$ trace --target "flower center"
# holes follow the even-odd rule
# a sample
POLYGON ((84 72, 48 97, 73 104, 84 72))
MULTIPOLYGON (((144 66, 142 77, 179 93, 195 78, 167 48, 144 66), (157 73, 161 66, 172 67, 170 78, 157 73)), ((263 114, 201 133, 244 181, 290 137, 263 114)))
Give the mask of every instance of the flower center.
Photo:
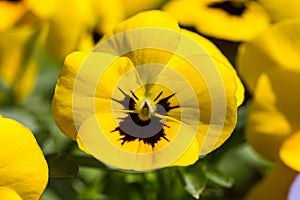
POLYGON ((209 8, 220 9, 221 9, 227 12, 228 14, 237 16, 241 16, 246 9, 245 3, 242 1, 232 1, 224 0, 226 1, 215 2, 211 4, 208 5, 209 8))
POLYGON ((111 99, 123 105, 124 109, 128 111, 128 116, 124 117, 119 124, 119 126, 110 132, 114 132, 118 131, 121 137, 120 140, 122 140, 122 145, 127 142, 138 140, 150 145, 154 148, 155 144, 162 139, 168 140, 163 127, 171 128, 169 126, 165 125, 161 117, 167 115, 170 110, 174 109, 179 108, 179 105, 171 106, 170 98, 173 98, 177 105, 177 101, 174 93, 163 98, 161 98, 163 91, 155 96, 151 95, 147 95, 141 98, 142 94, 137 95, 132 91, 130 91, 131 95, 129 95, 125 92, 119 88, 120 92, 124 95, 124 100, 111 99))
POLYGON ((155 111, 155 109, 154 109, 152 104, 149 98, 147 96, 146 98, 137 104, 136 109, 138 113, 138 117, 142 120, 145 121, 150 119, 151 117, 151 113, 152 115, 155 111))

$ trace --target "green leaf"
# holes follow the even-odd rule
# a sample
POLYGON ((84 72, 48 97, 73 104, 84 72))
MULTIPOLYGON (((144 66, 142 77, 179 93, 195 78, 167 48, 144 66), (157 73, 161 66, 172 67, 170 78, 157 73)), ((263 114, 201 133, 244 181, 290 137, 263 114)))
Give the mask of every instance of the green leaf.
POLYGON ((72 157, 77 164, 78 165, 84 167, 98 168, 111 169, 109 168, 96 159, 92 157, 82 156, 72 156, 72 157))
POLYGON ((197 165, 193 165, 195 166, 186 167, 185 169, 180 170, 181 175, 183 179, 184 185, 185 190, 195 198, 199 200, 200 196, 203 192, 206 187, 207 183, 207 179, 203 171, 201 166, 197 165))
POLYGON ((52 178, 71 178, 75 177, 78 172, 79 167, 71 157, 67 155, 63 155, 56 153, 48 155, 47 154, 46 159, 48 164, 49 170, 49 177, 52 178))
POLYGON ((216 167, 211 164, 207 166, 206 176, 209 180, 218 185, 223 187, 230 188, 232 187, 234 183, 234 179, 232 177, 225 174, 219 171, 216 167))

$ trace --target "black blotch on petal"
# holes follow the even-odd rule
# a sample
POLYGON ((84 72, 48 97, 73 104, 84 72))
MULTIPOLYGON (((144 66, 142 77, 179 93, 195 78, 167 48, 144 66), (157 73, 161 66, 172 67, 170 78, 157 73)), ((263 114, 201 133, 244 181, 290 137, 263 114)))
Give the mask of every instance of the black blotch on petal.
MULTIPOLYGON (((127 142, 129 142, 137 140, 142 141, 146 144, 151 145, 152 148, 154 148, 156 143, 162 139, 163 139, 169 142, 166 135, 164 131, 164 127, 171 128, 163 123, 162 124, 159 117, 152 116, 147 120, 143 120, 139 118, 139 113, 128 113, 128 116, 122 119, 118 127, 111 131, 111 133, 115 132, 119 132, 120 136, 123 136, 118 140, 121 140, 123 146, 127 142), (154 123, 162 128, 154 135, 150 137, 136 137, 125 132, 124 130, 129 130, 139 134, 146 134, 137 132, 142 130, 137 128, 132 127, 132 121, 139 127, 144 127, 152 123, 154 123)), ((130 93, 132 94, 133 98, 126 94, 122 89, 118 88, 123 95, 124 95, 124 99, 122 100, 111 99, 117 102, 124 106, 124 109, 129 110, 135 110, 136 103, 134 99, 138 100, 138 98, 131 90, 130 93)), ((180 107, 178 106, 170 106, 169 99, 173 97, 175 93, 164 98, 159 100, 157 104, 161 105, 164 108, 159 108, 156 112, 163 115, 171 110, 180 107)), ((163 92, 160 92, 154 101, 156 101, 161 96, 163 92)))
MULTIPOLYGON (((110 132, 113 132, 118 131, 121 136, 124 136, 118 140, 120 140, 123 142, 120 144, 124 145, 127 142, 129 142, 137 140, 142 141, 146 144, 151 145, 153 149, 154 148, 156 143, 162 139, 162 138, 168 141, 169 141, 166 137, 166 135, 163 128, 154 135, 150 137, 142 138, 136 137, 126 133, 125 131, 127 126, 131 126, 131 120, 135 121, 130 116, 126 117, 120 122, 119 127, 110 132)), ((162 127, 164 126, 164 124, 160 122, 160 119, 156 117, 150 117, 152 118, 146 121, 140 121, 138 125, 143 126, 145 126, 149 124, 152 119, 152 121, 153 123, 157 123, 158 124, 162 127)), ((133 129, 132 127, 128 128, 135 132, 139 131, 141 130, 132 130, 133 129)), ((144 133, 140 133, 138 134, 142 134, 144 133)))
MULTIPOLYGON (((169 99, 175 95, 177 93, 172 93, 174 94, 167 96, 169 97, 162 98, 164 99, 159 100, 157 104, 161 105, 161 107, 162 105, 166 113, 173 109, 178 108, 180 107, 178 106, 170 106, 170 104, 169 99)), ((162 114, 164 113, 160 113, 162 112, 158 110, 158 114, 162 114)))

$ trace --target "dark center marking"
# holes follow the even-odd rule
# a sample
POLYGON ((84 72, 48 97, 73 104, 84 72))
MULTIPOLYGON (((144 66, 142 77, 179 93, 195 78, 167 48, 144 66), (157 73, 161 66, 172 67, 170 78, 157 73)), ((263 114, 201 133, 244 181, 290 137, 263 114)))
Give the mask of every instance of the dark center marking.
POLYGON ((216 2, 208 5, 209 8, 221 9, 227 12, 228 14, 236 16, 241 16, 246 9, 246 7, 244 3, 242 2, 236 2, 225 0, 226 1, 216 2))
MULTIPOLYGON (((123 146, 127 142, 129 142, 137 140, 142 141, 146 144, 151 145, 152 148, 154 148, 156 143, 162 139, 169 141, 166 136, 164 129, 164 127, 169 128, 170 127, 162 123, 160 118, 155 116, 149 115, 150 110, 149 106, 146 101, 140 113, 145 116, 149 116, 149 117, 149 119, 143 120, 139 118, 139 113, 131 112, 126 117, 122 118, 120 123, 118 127, 110 132, 114 132, 118 131, 121 137, 119 140, 121 140, 123 146), (138 127, 145 127, 152 123, 159 128, 157 133, 149 137, 136 137, 137 134, 130 134, 128 130, 136 132, 140 132, 139 135, 146 134, 150 131, 141 132, 141 129, 138 127), (132 126, 132 121, 134 122, 136 126, 132 126)), ((118 88, 120 92, 124 95, 124 100, 111 99, 123 105, 125 110, 137 111, 135 109, 136 101, 140 99, 131 91, 130 92, 133 97, 132 97, 125 93, 122 89, 118 88)), ((169 101, 175 94, 175 93, 159 100, 156 105, 158 109, 156 111, 158 114, 165 115, 171 110, 180 107, 178 106, 171 106, 169 101)), ((163 92, 160 92, 154 100, 154 102, 159 99, 163 92)))

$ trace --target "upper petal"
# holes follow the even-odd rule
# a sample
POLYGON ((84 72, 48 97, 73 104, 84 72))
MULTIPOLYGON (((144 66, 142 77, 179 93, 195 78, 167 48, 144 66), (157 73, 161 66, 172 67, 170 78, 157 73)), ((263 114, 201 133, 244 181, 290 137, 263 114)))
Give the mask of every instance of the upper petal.
POLYGON ((180 35, 179 31, 180 29, 176 20, 170 15, 161 11, 156 10, 152 11, 142 12, 118 24, 111 33, 105 35, 97 46, 95 51, 107 52, 116 55, 121 56, 126 55, 133 63, 136 66, 149 63, 155 63, 166 64, 172 55, 172 53, 176 50, 180 35))

